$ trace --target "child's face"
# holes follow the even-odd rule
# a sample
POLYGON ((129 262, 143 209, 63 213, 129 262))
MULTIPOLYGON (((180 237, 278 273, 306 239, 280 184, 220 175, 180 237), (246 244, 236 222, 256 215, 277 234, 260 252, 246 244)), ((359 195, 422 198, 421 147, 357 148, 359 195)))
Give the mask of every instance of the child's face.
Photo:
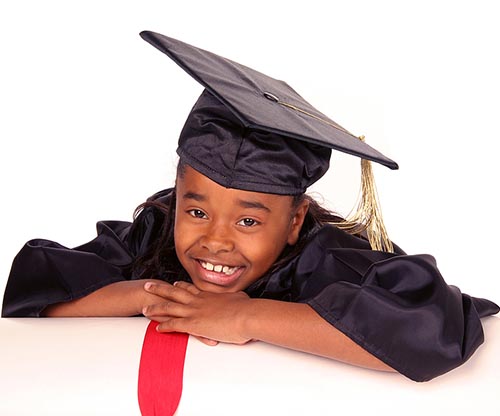
POLYGON ((276 260, 286 245, 296 243, 307 209, 307 202, 296 208, 292 208, 292 197, 237 190, 223 187, 188 166, 183 175, 177 178, 177 196, 175 226, 175 245, 177 256, 194 283, 199 289, 212 292, 236 292, 244 289, 262 276, 276 260))

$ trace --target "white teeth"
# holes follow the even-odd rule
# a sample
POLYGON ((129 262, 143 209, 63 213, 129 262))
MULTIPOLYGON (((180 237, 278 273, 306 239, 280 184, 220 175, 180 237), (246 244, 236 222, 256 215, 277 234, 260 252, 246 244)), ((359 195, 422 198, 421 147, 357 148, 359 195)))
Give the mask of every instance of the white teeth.
POLYGON ((227 275, 231 275, 237 271, 238 267, 232 267, 224 266, 223 270, 222 268, 223 273, 227 275))
POLYGON ((214 265, 208 262, 200 261, 200 263, 204 269, 208 270, 209 271, 221 272, 227 275, 230 275, 234 273, 238 268, 239 267, 231 267, 223 265, 214 265))

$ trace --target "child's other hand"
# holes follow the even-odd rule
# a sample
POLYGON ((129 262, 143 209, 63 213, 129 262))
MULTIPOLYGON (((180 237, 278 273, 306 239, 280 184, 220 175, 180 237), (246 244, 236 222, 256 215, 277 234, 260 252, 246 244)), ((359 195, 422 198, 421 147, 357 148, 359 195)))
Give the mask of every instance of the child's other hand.
POLYGON ((191 284, 184 282, 177 282, 175 286, 167 283, 147 282, 144 287, 147 292, 162 297, 165 301, 144 308, 143 313, 146 317, 159 322, 158 331, 163 332, 183 332, 193 335, 208 345, 216 345, 218 341, 237 344, 243 344, 251 340, 242 334, 243 330, 244 310, 250 299, 244 292, 228 293, 214 293, 201 291, 191 284))

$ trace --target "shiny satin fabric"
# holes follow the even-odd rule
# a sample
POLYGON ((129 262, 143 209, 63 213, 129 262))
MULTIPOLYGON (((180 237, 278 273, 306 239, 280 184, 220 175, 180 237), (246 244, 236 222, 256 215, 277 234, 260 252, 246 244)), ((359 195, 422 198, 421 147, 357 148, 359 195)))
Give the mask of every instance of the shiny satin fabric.
MULTIPOLYGON (((416 381, 430 380, 464 363, 484 340, 480 317, 497 313, 500 309, 493 302, 468 296, 444 281, 432 257, 427 255, 410 256, 396 248, 396 253, 388 253, 371 250, 366 240, 348 234, 331 225, 326 225, 318 231, 299 255, 279 270, 262 278, 246 290, 250 296, 306 303, 331 324, 372 354, 402 374, 416 381)), ((47 240, 33 240, 27 243, 15 258, 4 296, 2 316, 38 316, 47 305, 81 297, 113 282, 132 279, 130 263, 145 250, 163 218, 156 208, 147 208, 133 223, 110 221, 97 223, 98 236, 87 244, 71 249, 47 240)), ((159 199, 168 198, 169 190, 158 194, 159 199)))
POLYGON ((399 372, 416 381, 424 381, 446 372, 466 361, 484 340, 480 317, 498 312, 498 307, 490 301, 474 298, 460 292, 458 288, 446 284, 439 272, 433 257, 426 255, 411 256, 340 247, 336 247, 337 235, 344 233, 333 227, 323 227, 314 240, 294 262, 273 276, 264 292, 272 293, 279 286, 288 288, 288 294, 296 294, 288 300, 299 302, 306 302, 326 320, 361 346, 399 372), (314 262, 318 254, 322 256, 321 262, 314 262))
POLYGON ((180 136, 177 152, 182 159, 196 170, 224 187, 252 191, 286 195, 295 195, 304 193, 309 186, 320 178, 328 170, 331 152, 329 148, 289 138, 273 133, 244 128, 235 116, 209 92, 205 90, 201 95, 189 115, 180 136))
MULTIPOLYGON (((141 37, 171 59, 205 88, 218 103, 226 108, 231 120, 236 120, 240 130, 266 134, 273 133, 267 136, 273 140, 278 136, 285 140, 279 144, 281 150, 286 151, 288 143, 295 142, 309 143, 353 155, 382 164, 392 169, 398 169, 397 163, 377 151, 317 110, 284 81, 275 79, 248 67, 210 52, 158 33, 143 30, 141 37)), ((313 161, 314 165, 328 163, 322 154, 313 161)), ((200 132, 203 136, 204 125, 194 121, 193 126, 201 127, 200 132)), ((275 161, 281 166, 286 166, 287 158, 275 161)), ((218 174, 219 164, 214 164, 213 168, 218 174)), ((295 177, 302 174, 301 170, 295 172, 295 177)), ((260 188, 260 192, 274 192, 260 188)), ((287 187, 293 185, 296 181, 287 183, 287 187)), ((223 129, 226 124, 219 124, 223 129)))

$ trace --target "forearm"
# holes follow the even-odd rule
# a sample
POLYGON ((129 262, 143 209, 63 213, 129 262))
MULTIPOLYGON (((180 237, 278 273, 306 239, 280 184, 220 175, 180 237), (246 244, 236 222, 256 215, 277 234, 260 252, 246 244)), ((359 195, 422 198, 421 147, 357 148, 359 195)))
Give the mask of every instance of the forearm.
POLYGON ((226 293, 213 293, 201 291, 191 284, 179 281, 176 286, 165 284, 154 284, 145 286, 147 291, 162 297, 166 300, 144 310, 146 316, 159 322, 158 331, 163 332, 183 332, 217 341, 239 344, 243 344, 253 339, 346 362, 351 364, 374 369, 389 371, 393 370, 359 346, 318 315, 309 305, 265 299, 250 299, 244 292, 226 293))
POLYGON ((146 280, 133 280, 131 281, 122 281, 110 284, 95 291, 84 297, 70 301, 50 305, 42 311, 42 316, 53 317, 88 317, 92 316, 99 317, 110 316, 121 317, 138 315, 142 313, 142 307, 162 301, 162 299, 143 290, 146 280))
POLYGON ((250 299, 246 308, 241 311, 240 317, 242 324, 243 336, 273 344, 301 351, 334 359, 355 365, 385 371, 395 371, 362 348, 322 318, 307 304, 293 303, 262 299, 250 299))

